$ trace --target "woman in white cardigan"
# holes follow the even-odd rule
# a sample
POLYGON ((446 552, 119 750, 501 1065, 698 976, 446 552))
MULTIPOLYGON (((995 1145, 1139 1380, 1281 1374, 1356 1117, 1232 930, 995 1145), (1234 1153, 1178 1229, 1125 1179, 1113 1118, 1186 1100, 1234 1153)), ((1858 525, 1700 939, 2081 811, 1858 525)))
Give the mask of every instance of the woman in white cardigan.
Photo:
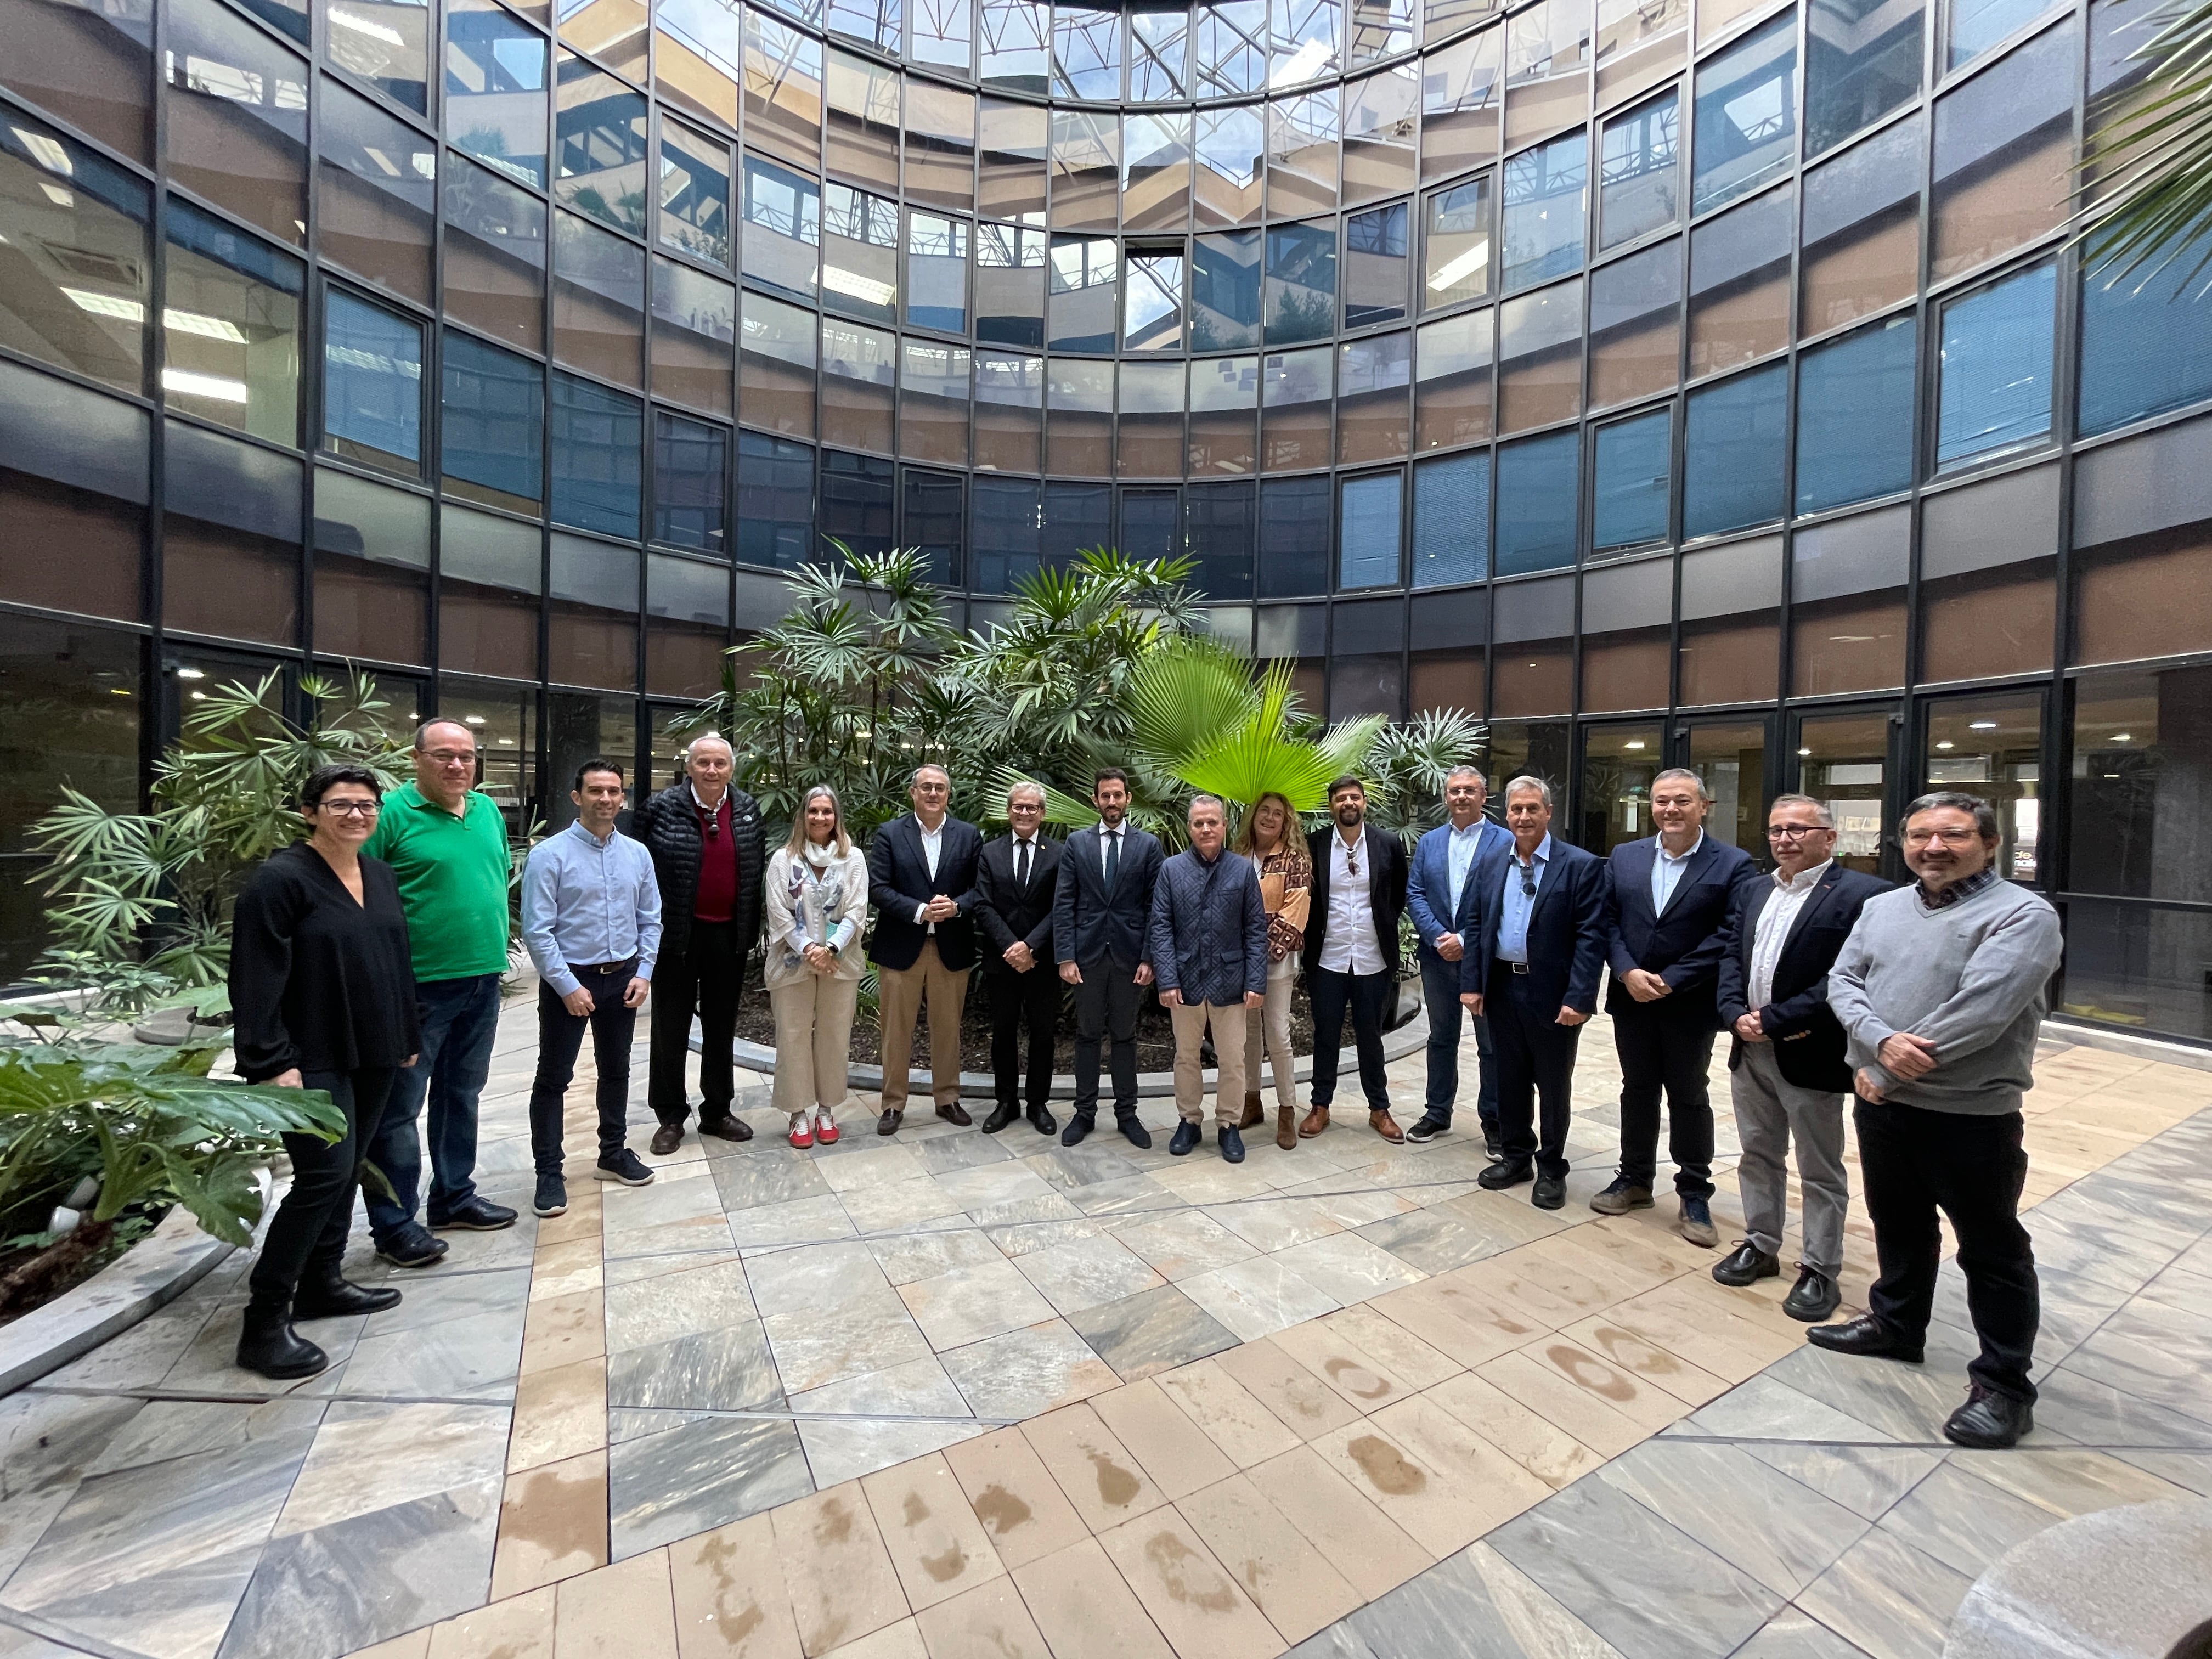
POLYGON ((869 882, 865 854, 847 837, 837 794, 829 785, 817 785, 803 796, 787 844, 770 857, 764 877, 766 951, 764 975, 775 1021, 777 1054, 773 1103, 790 1114, 789 1143, 800 1149, 839 1139, 833 1110, 847 1095, 849 1044, 864 961, 860 942, 866 915, 869 882))

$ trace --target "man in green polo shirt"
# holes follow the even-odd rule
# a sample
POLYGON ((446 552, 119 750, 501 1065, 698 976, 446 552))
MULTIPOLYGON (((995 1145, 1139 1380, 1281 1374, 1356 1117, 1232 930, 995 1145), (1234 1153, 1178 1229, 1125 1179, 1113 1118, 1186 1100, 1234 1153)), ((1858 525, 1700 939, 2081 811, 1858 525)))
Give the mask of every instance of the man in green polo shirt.
POLYGON ((388 1179, 397 1198, 368 1197, 370 1224, 379 1256, 400 1267, 426 1267, 442 1258, 449 1247, 416 1218, 422 1148, 416 1126, 427 1097, 431 1183, 423 1208, 429 1230, 493 1231, 514 1225, 517 1212, 477 1194, 474 1183, 479 1096, 488 1076, 507 952, 509 852, 503 816, 490 798, 475 790, 477 757, 474 733, 458 720, 434 719, 419 726, 414 743, 415 781, 386 797, 384 812, 363 852, 392 866, 407 918, 422 1036, 417 1062, 398 1079, 368 1156, 388 1179))

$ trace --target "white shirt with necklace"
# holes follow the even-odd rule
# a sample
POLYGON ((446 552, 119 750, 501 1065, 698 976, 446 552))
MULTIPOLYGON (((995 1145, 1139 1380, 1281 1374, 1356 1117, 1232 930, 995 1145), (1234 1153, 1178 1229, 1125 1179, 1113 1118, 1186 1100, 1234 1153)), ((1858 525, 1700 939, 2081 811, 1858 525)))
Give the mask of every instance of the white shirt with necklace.
POLYGON ((1346 844, 1340 829, 1330 836, 1329 896, 1324 941, 1318 965, 1329 971, 1362 975, 1382 973, 1385 966, 1375 930, 1372 899, 1373 862, 1365 846, 1364 824, 1353 842, 1346 844))

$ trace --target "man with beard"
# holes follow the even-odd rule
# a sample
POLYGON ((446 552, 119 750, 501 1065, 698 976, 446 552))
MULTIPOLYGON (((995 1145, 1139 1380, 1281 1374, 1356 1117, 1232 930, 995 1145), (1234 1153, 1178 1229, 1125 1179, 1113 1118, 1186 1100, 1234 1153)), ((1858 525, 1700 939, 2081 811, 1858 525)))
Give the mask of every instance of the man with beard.
POLYGON ((1150 1135, 1139 1121, 1135 1037, 1140 990, 1154 980, 1148 939, 1153 891, 1164 856, 1157 838, 1126 823, 1129 793, 1126 771, 1108 766, 1097 771, 1093 798, 1100 821, 1068 836, 1061 856, 1051 938, 1060 980, 1074 988, 1076 1031, 1074 1059, 1075 1096, 1070 1121, 1060 1133, 1063 1146, 1076 1146, 1092 1130, 1097 1112, 1102 1040, 1110 1035, 1115 1115, 1121 1133, 1139 1148, 1150 1147, 1150 1135))
POLYGON ((1333 825, 1308 837, 1314 876, 1310 923, 1305 934, 1304 963, 1315 1030, 1310 1113, 1298 1129, 1301 1137, 1316 1137, 1328 1127, 1339 1066, 1339 1048, 1347 1003, 1351 1011, 1361 1085, 1369 1107, 1370 1127, 1386 1140, 1400 1144, 1406 1137, 1390 1114, 1382 1039, 1399 963, 1399 921, 1407 902, 1408 872, 1405 852, 1396 836, 1366 826, 1364 785, 1348 774, 1332 781, 1328 795, 1333 825))

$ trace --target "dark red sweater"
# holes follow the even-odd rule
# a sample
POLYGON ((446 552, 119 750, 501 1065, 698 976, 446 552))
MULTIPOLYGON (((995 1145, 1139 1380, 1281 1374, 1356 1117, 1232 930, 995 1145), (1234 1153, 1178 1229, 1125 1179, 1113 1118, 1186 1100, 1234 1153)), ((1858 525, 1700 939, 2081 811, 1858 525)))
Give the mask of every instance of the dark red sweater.
POLYGON ((711 922, 727 922, 732 916, 737 900, 738 862, 732 828, 731 802, 726 792, 709 823, 707 811, 692 803, 700 822, 702 848, 693 911, 695 920, 711 922))

